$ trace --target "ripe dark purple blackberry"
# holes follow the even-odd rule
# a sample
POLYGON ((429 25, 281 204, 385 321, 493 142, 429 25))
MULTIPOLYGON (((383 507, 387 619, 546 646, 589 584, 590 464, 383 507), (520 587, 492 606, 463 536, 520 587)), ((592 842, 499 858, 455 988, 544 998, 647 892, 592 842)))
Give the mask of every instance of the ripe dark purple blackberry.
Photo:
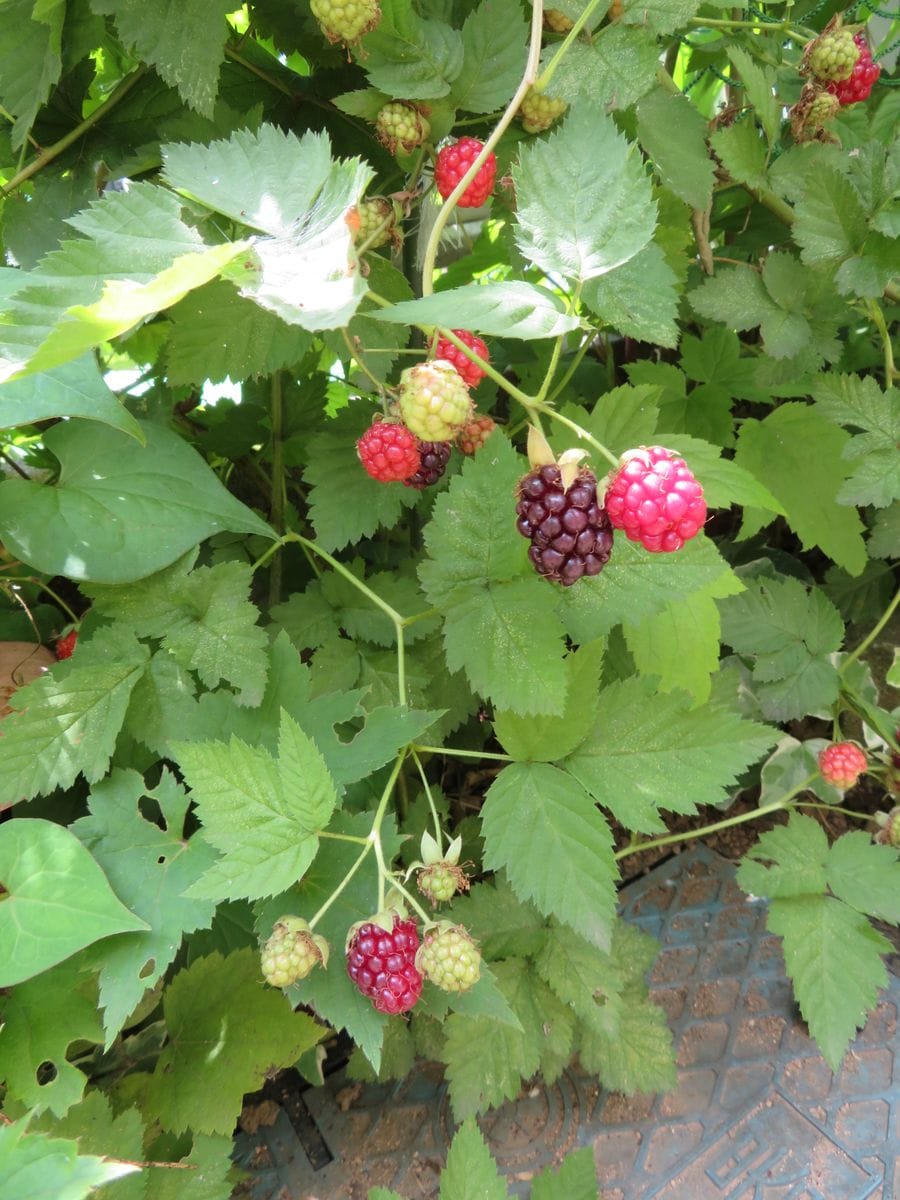
POLYGON ((418 446, 420 457, 420 466, 415 473, 403 481, 405 486, 421 490, 436 483, 444 474, 449 460, 452 447, 451 442, 427 442, 419 441, 418 446))
POLYGON ((570 586, 580 578, 599 574, 609 559, 613 543, 613 531, 605 511, 598 502, 596 476, 584 467, 566 491, 563 486, 560 467, 546 464, 520 479, 517 508, 517 530, 531 541, 529 557, 537 572, 548 579, 570 586))

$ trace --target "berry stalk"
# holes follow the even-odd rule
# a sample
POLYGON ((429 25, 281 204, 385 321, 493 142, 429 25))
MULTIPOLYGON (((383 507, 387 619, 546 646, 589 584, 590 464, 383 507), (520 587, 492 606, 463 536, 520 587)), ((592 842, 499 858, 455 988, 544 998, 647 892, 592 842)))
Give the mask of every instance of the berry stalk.
POLYGON ((560 62, 571 45, 581 32, 587 22, 599 4, 601 0, 589 0, 589 2, 557 48, 553 56, 541 74, 535 82, 535 87, 540 91, 545 91, 548 86, 560 62))

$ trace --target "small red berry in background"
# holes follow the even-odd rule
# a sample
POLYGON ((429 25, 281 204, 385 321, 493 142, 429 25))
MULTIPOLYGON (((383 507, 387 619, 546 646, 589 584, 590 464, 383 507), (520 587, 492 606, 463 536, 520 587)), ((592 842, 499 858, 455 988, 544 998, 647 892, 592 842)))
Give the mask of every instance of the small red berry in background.
MULTIPOLYGON (((471 388, 476 387, 486 373, 470 359, 456 346, 446 338, 439 338, 435 349, 435 358, 449 361, 455 368, 466 384, 471 388)), ((489 362, 489 351, 484 341, 470 332, 463 330, 452 330, 454 334, 481 358, 489 362)))
POLYGON ((836 97, 843 107, 868 99, 874 85, 880 76, 881 68, 873 62, 867 40, 864 33, 857 33, 853 39, 860 52, 849 78, 828 84, 828 91, 836 97))
POLYGON ((366 923, 357 928, 349 944, 347 952, 347 967, 349 976, 361 994, 371 1000, 376 1010, 391 1015, 403 1013, 413 1008, 418 1001, 422 990, 423 977, 415 965, 415 957, 420 945, 418 932, 415 922, 395 915, 390 933, 375 923, 366 923))
POLYGON ((823 779, 828 783, 842 790, 846 790, 852 787, 867 768, 867 758, 863 751, 852 742, 833 743, 821 751, 818 756, 819 769, 823 779))
POLYGON ((364 468, 371 477, 383 483, 405 481, 420 469, 420 456, 418 439, 402 423, 380 422, 374 423, 357 442, 357 453, 364 468))
POLYGON ((701 530, 705 522, 707 510, 702 488, 683 459, 668 449, 655 446, 638 448, 623 455, 622 464, 609 483, 605 497, 605 507, 612 526, 622 530, 630 540, 639 542, 650 552, 672 552, 678 550, 701 530))
MULTIPOLYGON (((435 183, 440 194, 446 200, 480 153, 484 144, 476 138, 463 137, 445 147, 438 153, 435 164, 435 183)), ((496 156, 490 153, 476 175, 458 201, 458 207, 480 207, 485 203, 493 188, 496 172, 496 156)))
POLYGON ((63 660, 71 657, 74 651, 78 637, 78 629, 74 629, 57 640, 55 644, 55 652, 57 660, 63 660))

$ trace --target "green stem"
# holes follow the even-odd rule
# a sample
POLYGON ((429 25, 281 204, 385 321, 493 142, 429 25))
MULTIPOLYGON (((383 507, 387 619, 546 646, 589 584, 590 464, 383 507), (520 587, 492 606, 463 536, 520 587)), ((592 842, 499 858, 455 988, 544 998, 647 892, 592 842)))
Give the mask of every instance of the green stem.
POLYGON ((365 596, 386 615, 397 628, 402 628, 404 618, 375 592, 337 560, 323 550, 314 542, 295 533, 292 539, 305 546, 325 562, 365 596))
POLYGON ((554 408, 546 404, 536 406, 538 411, 543 412, 552 420, 564 425, 572 430, 582 440, 587 442, 609 461, 614 468, 618 468, 620 464, 619 459, 610 450, 574 421, 560 413, 554 408))
POLYGON ((865 301, 865 306, 873 323, 878 331, 882 343, 885 375, 885 387, 889 389, 892 385, 894 380, 899 374, 895 367, 894 361, 892 340, 881 308, 876 300, 865 301))
POLYGON ((859 658, 874 641, 890 620, 900 603, 900 589, 895 594, 891 602, 880 619, 867 636, 845 659, 840 668, 839 674, 843 675, 848 667, 859 658))
POLYGON ((440 610, 436 608, 432 608, 405 618, 402 622, 404 629, 415 623, 422 620, 440 615, 440 610))
POLYGON ((352 835, 346 835, 332 832, 325 830, 319 830, 316 835, 320 838, 336 840, 364 845, 370 845, 368 837, 364 837, 352 835))
MULTIPOLYGON (((14 115, 9 112, 3 105, 0 105, 0 116, 11 124, 15 124, 16 119, 14 115)), ((40 144, 35 140, 30 131, 26 136, 27 143, 28 141, 34 149, 40 152, 41 148, 40 144)))
POLYGON ((372 847, 373 843, 367 840, 359 855, 339 885, 310 920, 309 924, 311 931, 345 889, 361 866, 372 847))
MULTIPOLYGON (((524 406, 530 406, 533 402, 532 398, 508 380, 485 360, 462 341, 450 328, 438 327, 439 335, 449 341, 460 350, 502 389, 524 406)), ((430 327, 426 326, 419 326, 428 337, 430 327)))
POLYGON ((616 853, 614 857, 617 861, 646 850, 700 838, 727 828, 756 819, 787 808, 792 798, 806 789, 818 777, 818 772, 814 772, 803 782, 777 801, 752 811, 721 820, 698 829, 675 834, 628 846, 616 853))
POLYGON ((282 81, 262 68, 257 66, 246 59, 233 47, 226 45, 225 50, 226 56, 283 94, 296 101, 299 94, 282 81))
MULTIPOLYGON (((283 429, 283 386, 282 373, 276 370, 271 379, 271 417, 272 474, 270 497, 270 523, 279 535, 284 534, 285 505, 286 496, 285 487, 285 471, 283 429)), ((282 557, 279 555, 273 560, 269 576, 269 606, 274 606, 280 601, 282 585, 282 557)))
POLYGON ((382 381, 378 379, 368 367, 362 357, 359 349, 355 348, 349 334, 347 327, 342 327, 340 332, 353 360, 354 360, 362 373, 371 381, 379 395, 383 393, 384 389, 382 381))
POLYGON ((579 35, 601 0, 589 0, 589 2, 557 48, 549 62, 535 83, 536 90, 545 91, 552 79, 554 73, 563 57, 579 35))
POLYGON ((29 583, 35 586, 40 590, 47 593, 53 600, 66 614, 74 624, 79 625, 79 618, 65 600, 45 582, 30 576, 6 576, 3 582, 20 582, 29 583))
POLYGON ((542 38, 543 10, 542 0, 532 0, 532 15, 529 48, 524 72, 515 93, 473 163, 444 202, 431 229, 423 256, 422 279, 422 296, 433 294, 433 279, 438 248, 444 230, 461 197, 514 118, 523 98, 534 80, 539 64, 542 38))
POLYGON ((443 833, 439 817, 422 763, 414 748, 411 754, 418 771, 432 816, 435 832, 435 839, 441 853, 443 854, 443 833))
POLYGON ((411 744, 410 750, 421 753, 443 754, 453 757, 510 762, 515 761, 512 756, 484 751, 475 751, 446 747, 441 747, 418 744, 411 744))
POLYGON ((0 189, 0 196, 7 196, 57 158, 71 145, 78 140, 108 114, 128 93, 150 68, 143 64, 122 81, 106 100, 72 130, 16 173, 8 183, 0 189))
POLYGON ((595 335, 593 329, 585 337, 559 382, 546 399, 547 404, 551 404, 567 385, 577 370, 592 342, 595 335))
POLYGON ((426 925, 431 923, 435 920, 431 915, 427 913, 416 899, 410 892, 399 880, 396 876, 390 875, 390 880, 391 886, 401 893, 413 909, 426 925))
POLYGON ((384 882, 388 873, 385 865, 380 836, 380 828, 386 812, 389 800, 403 764, 405 752, 401 752, 396 759, 390 775, 385 786, 373 819, 373 823, 369 835, 369 840, 374 849, 378 868, 378 902, 376 912, 382 912, 384 905, 384 882))
POLYGON ((795 807, 799 809, 804 808, 820 809, 831 812, 836 812, 866 822, 874 820, 874 815, 859 812, 835 805, 803 801, 798 801, 795 807))

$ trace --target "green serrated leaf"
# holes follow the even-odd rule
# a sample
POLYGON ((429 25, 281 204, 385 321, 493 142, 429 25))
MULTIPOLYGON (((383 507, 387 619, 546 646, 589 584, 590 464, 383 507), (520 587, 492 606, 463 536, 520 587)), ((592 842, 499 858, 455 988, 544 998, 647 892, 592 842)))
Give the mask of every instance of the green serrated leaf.
POLYGON ((252 300, 242 297, 231 283, 217 280, 193 292, 171 309, 172 332, 167 349, 167 372, 170 382, 176 384, 202 384, 206 379, 219 383, 227 378, 237 382, 258 375, 268 375, 299 362, 311 344, 311 336, 295 325, 289 325, 275 314, 259 307, 252 300))
POLYGON ((286 712, 282 712, 279 732, 277 761, 264 750, 250 746, 233 736, 229 742, 175 743, 173 750, 189 786, 203 824, 203 835, 224 857, 190 888, 193 898, 254 898, 275 895, 300 878, 314 858, 318 847, 317 831, 326 826, 337 801, 334 783, 317 747, 286 712))
POLYGON ((748 851, 738 870, 737 881, 743 889, 752 895, 774 898, 824 894, 826 885, 825 861, 828 854, 828 840, 820 824, 809 817, 795 812, 790 814, 789 824, 777 827, 762 834, 756 845, 748 851))
POLYGON ((534 1178, 531 1192, 532 1200, 600 1200, 598 1191, 596 1165, 593 1151, 590 1146, 569 1152, 558 1170, 550 1167, 534 1178))
POLYGON ((539 952, 547 937, 545 922, 532 904, 519 898, 502 874, 496 876, 493 883, 480 882, 473 885, 468 895, 456 898, 453 903, 453 918, 464 925, 480 945, 484 958, 489 960, 532 956, 539 952))
POLYGON ((535 963, 537 971, 556 994, 585 1024, 614 1036, 622 1015, 621 992, 625 981, 614 965, 612 955, 601 951, 584 938, 565 926, 559 925, 553 929, 535 963))
POLYGON ((81 772, 91 784, 105 775, 133 691, 147 664, 150 653, 127 632, 103 630, 80 648, 78 658, 57 665, 52 671, 16 691, 11 698, 12 713, 1 722, 4 768, 0 780, 0 808, 52 791, 56 787, 70 787, 81 772))
POLYGON ((506 1200, 507 1192, 505 1181, 501 1177, 480 1130, 474 1120, 470 1119, 465 1121, 454 1136, 448 1153, 447 1162, 441 1177, 440 1200, 506 1200))
POLYGON ((0 1075, 5 1080, 8 1098, 22 1103, 27 1109, 43 1107, 59 1117, 80 1100, 87 1084, 85 1073, 68 1060, 68 1053, 72 1043, 95 1044, 103 1041, 94 982, 83 974, 80 958, 74 958, 14 988, 3 1000, 3 1024, 0 1028, 0 1075), (51 1062, 57 1074, 52 1078, 43 1078, 40 1072, 41 1064, 51 1062))
POLYGON ((224 49, 229 30, 225 17, 230 10, 229 0, 169 0, 149 6, 138 0, 90 0, 94 12, 113 16, 121 40, 136 52, 139 57, 154 67, 165 82, 177 89, 184 102, 206 117, 211 117, 218 90, 219 70, 224 58, 224 49))
POLYGON ((212 847, 200 837, 184 838, 184 826, 190 799, 166 769, 155 789, 147 791, 140 776, 134 771, 116 771, 93 788, 89 802, 90 814, 72 824, 72 832, 88 847, 120 897, 147 926, 147 932, 129 933, 95 948, 88 960, 99 967, 100 1001, 104 1014, 107 1049, 146 991, 162 977, 178 951, 184 934, 210 925, 216 907, 211 901, 191 899, 184 894, 210 867, 216 858, 212 847), (158 803, 164 826, 145 820, 138 805, 145 794, 158 803))
POLYGON ((657 243, 651 242, 629 261, 604 275, 589 280, 582 291, 582 300, 603 322, 619 332, 633 338, 668 347, 677 346, 680 332, 676 323, 678 304, 677 277, 667 262, 663 251, 657 243))
POLYGON ((556 714, 562 712, 566 687, 562 626, 554 615, 555 593, 531 572, 525 554, 525 545, 508 516, 510 499, 524 465, 503 436, 496 432, 476 457, 465 462, 462 472, 435 502, 432 519, 424 533, 428 556, 418 570, 428 601, 442 611, 448 668, 453 672, 463 668, 473 689, 491 698, 498 707, 520 713, 556 714))
POLYGON ((78 1141, 27 1133, 28 1120, 0 1125, 0 1192, 20 1200, 82 1200, 103 1184, 132 1174, 139 1169, 133 1164, 119 1163, 97 1156, 80 1154, 78 1141))
POLYGON ((311 330, 338 328, 346 324, 358 306, 366 288, 353 250, 351 231, 345 220, 349 208, 356 203, 373 173, 358 160, 333 161, 327 134, 308 132, 301 138, 266 124, 255 131, 239 130, 228 139, 204 145, 167 145, 163 151, 165 177, 175 190, 267 236, 254 239, 251 259, 232 273, 243 294, 287 323, 311 330))
MULTIPOLYGON (((53 1134, 58 1137, 76 1139, 80 1155, 97 1155, 107 1159, 129 1160, 133 1164, 143 1160, 144 1121, 134 1106, 114 1115, 108 1097, 100 1090, 92 1090, 62 1118, 46 1113, 31 1124, 31 1131, 53 1134)), ((146 1200, 146 1175, 136 1170, 130 1175, 124 1175, 106 1193, 116 1200, 146 1200)), ((2 1187, 2 1171, 0 1171, 0 1187, 2 1187)))
POLYGON ((603 950, 609 947, 615 908, 615 883, 618 873, 612 851, 612 834, 606 821, 584 789, 560 769, 545 763, 515 763, 503 769, 489 789, 481 815, 485 842, 484 863, 487 868, 504 868, 514 890, 523 899, 532 900, 545 915, 555 915, 603 950))
POLYGON ((828 851, 825 868, 828 885, 835 896, 859 912, 893 924, 900 924, 900 857, 893 846, 874 844, 867 833, 856 829, 847 833, 835 840, 828 851))
POLYGON ((369 424, 373 413, 360 404, 344 410, 335 421, 309 440, 309 461, 304 477, 310 488, 310 513, 319 545, 329 552, 370 535, 381 526, 389 528, 396 524, 404 509, 416 504, 417 493, 399 484, 383 485, 360 469, 354 443, 369 424))
POLYGON ((654 678, 643 676, 618 681, 601 692, 596 725, 589 738, 564 761, 564 767, 627 828, 648 833, 666 830, 658 810, 694 813, 698 804, 719 804, 742 772, 775 742, 774 730, 742 719, 714 703, 692 709, 690 699, 681 692, 659 693, 654 678))
POLYGON ((518 86, 527 39, 527 30, 521 6, 513 0, 483 0, 467 17, 462 28, 463 61, 462 67, 451 88, 449 99, 455 108, 480 114, 492 112, 507 103, 518 86))
POLYGON ((770 931, 783 937, 785 961, 803 1017, 825 1060, 836 1074, 853 1034, 875 1003, 879 990, 887 984, 887 973, 881 956, 891 950, 891 944, 873 929, 866 918, 839 900, 824 896, 804 895, 773 900, 769 909, 767 924, 770 931))
POLYGON ((704 210, 709 206, 714 179, 714 165, 709 155, 706 141, 707 123, 691 102, 683 95, 675 95, 660 87, 643 97, 637 105, 637 132, 641 145, 653 162, 654 167, 663 184, 694 209, 704 210))
POLYGON ((637 148, 624 139, 608 116, 586 104, 575 105, 563 124, 545 140, 535 141, 520 151, 518 166, 512 168, 517 198, 516 242, 525 258, 549 274, 557 274, 576 283, 603 275, 631 259, 650 241, 655 226, 656 208, 637 148))
POLYGON ((756 116, 763 128, 770 143, 774 143, 778 139, 781 123, 781 109, 775 94, 775 77, 772 69, 755 61, 746 50, 739 46, 729 45, 726 51, 730 60, 738 72, 749 102, 753 107, 756 116))
POLYGON ((882 392, 874 378, 834 373, 817 376, 813 392, 817 410, 832 422, 860 430, 843 448, 843 457, 855 463, 851 473, 838 492, 838 503, 859 505, 872 504, 884 508, 900 496, 900 459, 897 454, 897 446, 900 441, 900 403, 894 389, 882 392))
POLYGON ((363 39, 366 72, 372 85, 388 94, 414 100, 439 98, 447 95, 463 64, 463 42, 460 32, 443 21, 422 18, 408 0, 386 0, 381 4, 382 18, 375 30, 363 39))
POLYGON ((595 717, 604 649, 603 641, 584 644, 566 658, 567 683, 565 709, 560 716, 546 716, 540 722, 503 710, 496 710, 494 716, 494 733, 508 754, 517 759, 552 762, 564 756, 580 744, 592 725, 595 717))
POLYGON ((628 108, 653 88, 657 77, 659 50, 656 37, 642 28, 627 28, 619 22, 605 26, 589 43, 579 40, 571 45, 553 77, 553 94, 571 104, 583 100, 602 108, 614 111, 628 108))
POLYGON ((751 120, 743 120, 716 130, 710 138, 710 144, 732 179, 756 188, 765 188, 769 186, 766 169, 767 155, 765 142, 760 138, 757 126, 751 120))
POLYGON ((190 547, 217 532, 228 530, 273 537, 268 525, 228 493, 197 452, 180 437, 159 424, 141 422, 144 446, 125 434, 93 422, 71 421, 55 425, 42 439, 63 465, 56 486, 18 478, 0 481, 0 528, 5 544, 20 557, 48 575, 63 574, 71 579, 120 584, 142 578, 170 564, 190 547))
POLYGON ((838 504, 837 495, 850 469, 843 455, 848 436, 828 422, 812 408, 802 403, 792 402, 781 405, 761 421, 749 419, 742 424, 734 460, 763 483, 783 506, 789 523, 799 537, 805 549, 816 545, 853 576, 863 571, 866 559, 861 522, 856 511, 838 504), (808 452, 810 446, 815 446, 815 455, 808 452))
POLYGON ((675 1086, 677 1078, 672 1050, 672 1035, 663 1010, 649 1000, 644 987, 630 987, 622 995, 622 1014, 615 1036, 609 1036, 592 1027, 583 1027, 578 1049, 579 1059, 587 1070, 598 1075, 604 1088, 629 1095, 639 1091, 649 1093, 667 1090, 675 1086))
POLYGON ((47 100, 62 71, 62 38, 65 8, 62 4, 53 5, 42 17, 36 12, 34 0, 7 0, 3 7, 3 37, 0 52, 0 98, 8 112, 14 115, 11 146, 16 152, 24 145, 40 108, 47 100))
POLYGON ((248 600, 252 579, 250 566, 236 561, 219 563, 212 567, 194 567, 197 552, 193 551, 169 568, 132 586, 116 587, 96 585, 87 590, 94 600, 96 611, 143 635, 161 639, 163 649, 184 669, 194 671, 210 690, 223 681, 240 690, 236 703, 255 705, 261 701, 266 681, 267 636, 257 624, 259 612, 248 600))
POLYGON ((189 1128, 200 1133, 230 1133, 241 1108, 243 1094, 260 1087, 273 1063, 293 1062, 305 1050, 316 1044, 326 1031, 305 1013, 294 1013, 283 995, 261 982, 258 955, 249 947, 224 958, 218 953, 199 959, 176 975, 165 991, 164 1010, 169 1039, 158 1060, 148 1089, 147 1107, 164 1128, 177 1133, 189 1128))
POLYGON ((9 428, 55 417, 78 417, 104 423, 142 441, 144 436, 140 426, 122 405, 104 381, 93 356, 86 355, 55 369, 23 379, 0 384, 0 427, 9 428))
POLYGON ((578 318, 567 314, 563 302, 544 288, 522 281, 466 285, 415 300, 402 302, 372 313, 375 319, 406 325, 419 324, 431 326, 462 327, 481 334, 528 340, 554 337, 578 328, 578 318))

